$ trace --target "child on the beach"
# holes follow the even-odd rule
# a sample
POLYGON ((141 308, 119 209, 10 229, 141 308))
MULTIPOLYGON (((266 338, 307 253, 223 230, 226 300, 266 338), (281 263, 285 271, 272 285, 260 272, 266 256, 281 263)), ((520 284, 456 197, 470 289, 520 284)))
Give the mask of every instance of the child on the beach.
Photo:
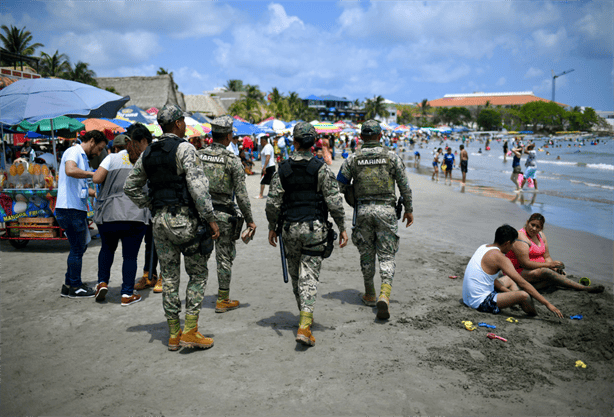
POLYGON ((437 177, 436 181, 438 182, 439 178, 439 167, 438 169, 439 163, 439 157, 442 152, 442 148, 438 148, 434 156, 433 163, 432 162, 433 168, 432 180, 435 180, 435 177, 437 177))

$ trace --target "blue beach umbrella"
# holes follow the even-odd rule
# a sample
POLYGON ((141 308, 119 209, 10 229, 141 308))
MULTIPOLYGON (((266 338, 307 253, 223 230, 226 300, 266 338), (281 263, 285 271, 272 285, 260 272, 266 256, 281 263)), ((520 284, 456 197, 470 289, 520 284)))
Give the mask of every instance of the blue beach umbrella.
POLYGON ((116 117, 120 117, 128 120, 134 123, 150 124, 156 122, 155 117, 152 117, 142 109, 135 105, 125 107, 118 111, 116 117))
POLYGON ((67 80, 57 79, 41 79, 19 80, 0 91, 0 122, 13 125, 18 124, 25 120, 32 123, 65 115, 75 117, 81 116, 98 118, 103 117, 115 117, 118 109, 128 101, 130 97, 123 97, 93 86, 67 80))

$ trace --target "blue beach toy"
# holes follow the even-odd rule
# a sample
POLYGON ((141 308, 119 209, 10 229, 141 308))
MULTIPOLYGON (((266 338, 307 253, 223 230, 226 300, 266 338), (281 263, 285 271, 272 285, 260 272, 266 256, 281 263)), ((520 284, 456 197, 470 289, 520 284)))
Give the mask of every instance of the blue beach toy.
POLYGON ((490 328, 492 329, 495 329, 496 327, 495 325, 491 325, 483 322, 481 322, 477 324, 479 325, 477 326, 490 328))
POLYGON ((571 320, 575 319, 579 320, 583 319, 583 316, 581 315, 574 315, 570 316, 570 319, 573 319, 571 320))

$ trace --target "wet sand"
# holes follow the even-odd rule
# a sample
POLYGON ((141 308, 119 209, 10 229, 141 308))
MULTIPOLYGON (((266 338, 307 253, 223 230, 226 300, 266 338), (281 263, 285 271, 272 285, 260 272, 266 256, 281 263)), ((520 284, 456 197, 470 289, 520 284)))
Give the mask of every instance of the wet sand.
MULTIPOLYGON (((263 200, 251 199, 258 228, 255 239, 248 245, 238 242, 230 297, 241 300, 241 308, 220 315, 213 312, 217 287, 214 259, 209 261, 210 275, 200 319, 200 332, 215 339, 213 349, 167 351, 168 332, 159 295, 145 289, 141 303, 120 307, 121 253, 116 254, 107 302, 65 299, 58 296, 66 268, 68 243, 33 242, 19 251, 0 241, 1 376, 0 415, 112 415, 534 415, 612 415, 614 388, 613 241, 590 234, 547 225, 545 230, 553 257, 565 262, 568 274, 606 284, 606 293, 592 295, 562 289, 543 294, 567 316, 561 321, 539 304, 537 318, 526 317, 520 309, 506 309, 499 315, 483 314, 464 306, 460 301, 463 274, 466 262, 480 244, 493 242, 495 228, 506 222, 520 229, 529 214, 508 200, 460 190, 458 183, 448 186, 409 172, 414 195, 414 226, 400 228, 401 242, 391 300, 391 319, 385 322, 375 320, 375 310, 362 304, 359 297, 363 287, 356 249, 351 243, 323 262, 313 330, 317 346, 305 349, 294 341, 299 317, 290 284, 283 284, 278 248, 268 246, 263 200), (462 320, 497 325, 495 331, 481 327, 471 332, 464 329, 462 320), (486 338, 491 330, 509 342, 486 338), (588 365, 585 369, 574 367, 577 359, 588 365), (583 320, 569 320, 575 314, 583 314, 583 320), (505 321, 512 315, 519 323, 505 321)), ((84 257, 84 282, 95 285, 100 241, 94 239, 84 257)), ((250 196, 259 194, 258 175, 247 178, 250 196)), ((351 213, 347 206, 346 227, 351 227, 351 213)), ((183 270, 181 293, 185 293, 186 274, 183 270)), ((138 262, 142 269, 144 244, 138 262)), ((332 163, 335 174, 341 161, 332 163)))

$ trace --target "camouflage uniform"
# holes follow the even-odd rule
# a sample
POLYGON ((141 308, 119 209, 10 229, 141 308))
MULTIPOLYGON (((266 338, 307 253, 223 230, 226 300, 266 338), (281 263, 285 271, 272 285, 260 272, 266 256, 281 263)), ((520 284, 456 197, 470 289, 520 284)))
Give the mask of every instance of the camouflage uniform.
MULTIPOLYGON (((361 271, 363 275, 366 295, 375 295, 374 280, 376 254, 379 261, 380 273, 382 281, 382 290, 389 299, 395 268, 395 255, 399 247, 398 227, 395 209, 396 200, 394 183, 398 186, 400 193, 404 198, 404 208, 407 213, 412 213, 412 194, 402 159, 394 152, 384 147, 377 141, 373 142, 369 141, 355 154, 350 155, 343 163, 337 177, 344 191, 353 182, 355 189, 357 204, 356 224, 352 232, 352 241, 359 250, 361 271), (366 195, 365 186, 373 190, 380 188, 380 194, 366 195)), ((368 135, 377 135, 382 131, 378 121, 369 120, 362 125, 362 133, 368 135)))
MULTIPOLYGON (((181 309, 181 302, 178 294, 180 281, 180 261, 182 252, 178 245, 189 242, 195 236, 199 221, 187 205, 173 212, 167 207, 158 210, 153 219, 153 234, 163 276, 163 304, 165 315, 168 320, 178 320, 181 309)), ((175 158, 177 169, 177 175, 184 175, 188 191, 193 201, 198 216, 203 223, 216 222, 209 190, 209 183, 203 172, 202 165, 195 148, 189 142, 181 142, 177 148, 175 158)), ((197 250, 193 255, 184 256, 186 272, 190 275, 186 293, 186 315, 199 316, 208 276, 207 259, 197 250)), ((140 156, 135 165, 124 186, 124 191, 138 207, 152 209, 152 201, 143 188, 148 179, 143 162, 143 155, 140 156)), ((165 121, 166 112, 174 111, 173 106, 168 109, 166 105, 158 115, 158 122, 165 121)), ((158 139, 161 141, 177 139, 175 135, 166 132, 158 139)))
MULTIPOLYGON (((236 254, 236 246, 234 234, 237 217, 236 213, 236 208, 233 200, 236 195, 238 206, 247 223, 253 223, 253 219, 250 202, 245 183, 245 172, 239 158, 220 143, 214 141, 211 145, 198 151, 198 155, 203 163, 203 170, 209 181, 209 189, 217 221, 220 231, 220 236, 215 243, 218 283, 219 287, 218 300, 228 299, 229 290, 231 279, 231 270, 236 254)), ((233 133, 233 119, 229 116, 222 116, 212 121, 212 131, 223 134, 233 133)))
MULTIPOLYGON (((322 260, 322 256, 313 256, 301 254, 307 245, 310 251, 319 252, 323 251, 326 245, 323 241, 327 238, 328 227, 323 221, 314 220, 310 222, 302 222, 284 223, 282 234, 285 247, 289 275, 291 276, 293 291, 300 311, 313 314, 317 293, 317 287, 322 260), (322 241, 322 244, 315 246, 309 246, 322 241)), ((340 233, 345 231, 343 201, 339 191, 338 184, 331 170, 324 163, 317 172, 317 190, 323 195, 326 205, 338 228, 340 233)), ((266 213, 269 224, 269 230, 276 230, 279 217, 283 217, 282 206, 285 191, 280 180, 280 172, 276 172, 273 177, 266 205, 266 213)), ((295 151, 289 160, 300 161, 307 161, 312 159, 313 155, 308 151, 295 151)), ((297 128, 293 135, 297 137, 297 128)))

